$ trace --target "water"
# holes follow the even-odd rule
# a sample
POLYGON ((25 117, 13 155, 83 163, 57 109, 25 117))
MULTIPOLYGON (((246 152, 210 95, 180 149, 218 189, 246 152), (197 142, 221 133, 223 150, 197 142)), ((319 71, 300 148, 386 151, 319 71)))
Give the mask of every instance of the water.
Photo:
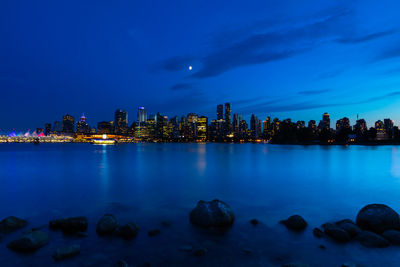
POLYGON ((4 246, 11 240, 21 234, 22 230, 6 236, 0 242, 0 266, 111 266, 121 258, 133 265, 149 262, 154 266, 277 266, 289 262, 303 262, 315 266, 340 266, 345 262, 354 262, 368 266, 400 266, 399 248, 367 249, 356 243, 340 245, 327 240, 316 239, 312 234, 312 228, 325 222, 348 218, 354 219, 359 209, 368 203, 385 203, 400 212, 400 148, 393 146, 323 146, 286 146, 259 144, 131 144, 112 146, 98 146, 87 144, 44 144, 37 146, 29 144, 1 144, 0 149, 0 218, 13 215, 29 219, 30 227, 45 226, 50 219, 83 215, 89 218, 89 236, 85 238, 70 237, 51 231, 46 226, 42 229, 49 232, 51 239, 49 244, 33 254, 21 255, 10 251, 4 246), (218 198, 228 203, 237 215, 234 226, 226 233, 212 233, 191 226, 187 215, 199 199, 210 200, 218 198), (110 212, 116 215, 121 223, 132 221, 141 228, 137 239, 128 242, 115 238, 98 238, 95 232, 95 224, 102 215, 110 212), (300 234, 289 233, 278 221, 294 214, 301 214, 310 225, 306 231, 300 234), (76 243, 81 245, 81 254, 75 258, 56 263, 50 258, 56 248, 76 243), (206 256, 199 258, 178 249, 185 245, 207 248, 206 256), (161 229, 161 236, 147 237, 147 230, 161 229), (248 221, 255 217, 263 223, 254 228, 248 221), (161 225, 164 220, 171 224, 167 228, 161 225), (322 244, 328 248, 324 251, 318 247, 322 244), (252 253, 246 253, 242 249, 249 249, 252 253))

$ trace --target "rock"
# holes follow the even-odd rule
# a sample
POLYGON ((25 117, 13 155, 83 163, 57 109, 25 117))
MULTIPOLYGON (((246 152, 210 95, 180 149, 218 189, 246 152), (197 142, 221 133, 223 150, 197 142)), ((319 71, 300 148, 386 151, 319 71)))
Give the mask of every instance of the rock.
POLYGON ((163 227, 170 227, 171 225, 171 223, 167 221, 162 221, 161 224, 163 227))
POLYGON ((362 208, 359 212, 356 219, 356 223, 361 229, 371 231, 380 234, 387 230, 396 230, 400 229, 400 219, 398 213, 389 207, 383 204, 371 204, 362 208))
POLYGON ((336 222, 335 224, 344 230, 349 234, 350 238, 353 238, 357 236, 361 231, 361 229, 352 221, 348 219, 347 219, 336 222))
POLYGON ((32 252, 42 247, 48 243, 49 241, 49 237, 47 233, 39 231, 32 231, 24 234, 21 237, 14 240, 9 243, 8 243, 7 247, 12 250, 18 252, 32 252))
POLYGON ((373 247, 380 248, 387 247, 391 244, 387 240, 377 234, 373 232, 367 231, 363 231, 357 236, 357 240, 364 246, 369 247, 373 247))
POLYGON ((318 228, 314 228, 313 231, 313 235, 318 238, 324 237, 323 236, 324 234, 322 230, 318 228))
POLYGON ((250 223, 254 226, 257 226, 259 223, 260 222, 256 219, 252 219, 251 221, 250 219, 250 223))
POLYGON ((290 230, 296 231, 300 231, 304 230, 307 226, 307 222, 299 215, 292 215, 294 216, 290 216, 288 219, 280 221, 280 223, 284 225, 290 230))
POLYGON ((155 236, 159 235, 161 232, 159 229, 155 229, 148 231, 148 236, 152 237, 155 236))
POLYGON ((113 233, 116 229, 118 226, 118 222, 114 215, 110 214, 105 214, 98 222, 96 228, 96 232, 101 236, 105 235, 109 235, 113 233))
POLYGON ((242 248, 242 252, 246 254, 252 254, 253 252, 251 249, 247 248, 242 248))
POLYGON ((183 245, 185 246, 181 246, 179 249, 179 250, 187 252, 191 252, 193 250, 192 246, 188 245, 183 245))
POLYGON ((82 238, 86 237, 89 235, 85 232, 77 232, 76 231, 75 236, 82 238))
POLYGON ((50 221, 49 224, 50 229, 59 230, 60 230, 65 233, 72 234, 79 232, 84 232, 87 230, 88 226, 88 222, 87 218, 83 216, 78 216, 80 217, 75 217, 65 218, 53 220, 50 221))
POLYGON ((326 247, 323 245, 319 245, 319 248, 323 250, 326 250, 326 247))
POLYGON ((197 257, 200 257, 205 255, 207 251, 207 249, 203 248, 199 248, 194 250, 193 251, 193 255, 197 257))
POLYGON ((233 212, 229 206, 225 203, 217 199, 209 202, 205 201, 199 201, 196 207, 191 211, 190 216, 190 220, 193 224, 204 227, 224 227, 231 226, 234 220, 234 216, 233 212))
POLYGON ((355 263, 349 262, 348 263, 344 263, 343 262, 342 267, 361 267, 361 266, 355 263))
POLYGON ((139 231, 139 228, 133 223, 129 223, 127 224, 122 226, 118 226, 115 231, 115 235, 116 235, 125 239, 128 240, 132 239, 136 237, 139 231))
POLYGON ((114 263, 114 267, 129 267, 129 264, 123 260, 119 260, 115 265, 114 263))
POLYGON ((290 263, 286 264, 283 264, 282 267, 311 267, 307 264, 299 263, 290 263))
POLYGON ((0 221, 0 233, 8 233, 19 229, 24 227, 28 224, 26 220, 13 216, 9 216, 0 221))
POLYGON ((322 226, 324 230, 325 234, 332 238, 334 240, 338 242, 345 243, 350 241, 350 236, 345 230, 334 224, 330 223, 326 223, 322 225, 322 226))
POLYGON ((53 258, 56 260, 61 260, 73 257, 79 254, 80 254, 80 245, 70 245, 72 246, 57 249, 55 253, 53 254, 53 258))
POLYGON ((394 230, 388 230, 384 232, 383 231, 382 236, 393 244, 396 245, 400 245, 400 231, 394 230))

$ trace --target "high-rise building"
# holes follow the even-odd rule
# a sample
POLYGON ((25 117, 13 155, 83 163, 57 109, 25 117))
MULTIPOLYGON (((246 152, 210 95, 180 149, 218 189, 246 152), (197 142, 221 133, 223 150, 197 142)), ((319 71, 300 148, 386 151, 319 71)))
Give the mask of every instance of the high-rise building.
POLYGON ((197 128, 196 133, 197 131, 197 139, 202 141, 206 141, 208 136, 208 118, 204 116, 202 116, 198 118, 196 128, 197 128))
POLYGON ((223 118, 223 106, 224 105, 220 104, 218 105, 217 106, 217 120, 222 120, 223 118))
POLYGON ((229 126, 231 123, 231 108, 230 103, 225 103, 225 121, 229 126))
POLYGON ((387 118, 388 119, 384 119, 384 128, 386 133, 391 134, 393 131, 394 123, 391 119, 387 118))
POLYGON ((356 132, 360 132, 362 133, 366 131, 367 131, 367 125, 365 120, 363 119, 359 119, 358 121, 357 119, 355 126, 354 125, 354 129, 356 132))
POLYGON ((142 123, 146 122, 147 120, 147 113, 145 108, 143 107, 138 107, 137 116, 137 122, 142 123))
POLYGON ((103 122, 98 122, 97 127, 97 133, 100 134, 109 134, 113 133, 113 122, 105 121, 101 121, 103 122))
POLYGON ((63 125, 62 121, 55 121, 53 127, 53 131, 59 133, 63 131, 63 125))
POLYGON ((86 118, 84 114, 82 114, 82 115, 79 122, 77 124, 77 133, 90 133, 90 127, 86 121, 86 118))
POLYGON ((255 139, 259 138, 261 134, 261 121, 258 119, 256 115, 252 114, 250 121, 251 138, 255 139))
POLYGON ((378 132, 384 132, 385 130, 383 122, 380 120, 379 120, 375 122, 375 128, 377 131, 378 132))
POLYGON ((75 123, 74 117, 70 115, 67 114, 63 116, 63 121, 62 132, 67 133, 74 133, 75 123))
POLYGON ((330 115, 328 113, 324 113, 322 116, 322 120, 320 122, 318 127, 321 131, 323 129, 327 130, 330 130, 330 115))
POLYGON ((197 129, 198 115, 194 113, 190 113, 187 115, 188 129, 187 134, 189 138, 196 138, 197 136, 197 129))
POLYGON ((51 132, 51 123, 46 123, 45 126, 44 131, 44 133, 47 137, 51 132))
POLYGON ((338 132, 345 129, 350 129, 350 122, 349 118, 345 117, 344 118, 337 120, 336 125, 336 131, 338 132))
POLYGON ((114 119, 115 133, 118 134, 127 134, 128 130, 128 116, 126 111, 119 109, 118 108, 115 112, 115 121, 114 119))

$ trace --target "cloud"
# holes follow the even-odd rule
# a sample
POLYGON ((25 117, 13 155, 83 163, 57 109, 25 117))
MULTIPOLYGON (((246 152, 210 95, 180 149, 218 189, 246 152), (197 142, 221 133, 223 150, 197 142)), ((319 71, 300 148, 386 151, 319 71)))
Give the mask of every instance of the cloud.
POLYGON ((192 56, 186 55, 184 56, 178 56, 172 57, 161 62, 161 68, 167 71, 178 71, 183 69, 187 69, 189 62, 193 61, 194 57, 192 56))
POLYGON ((370 41, 384 37, 397 33, 397 30, 387 30, 389 31, 384 31, 372 33, 366 35, 355 37, 345 37, 337 39, 336 42, 346 44, 354 44, 366 42, 370 41))
POLYGON ((195 87, 193 84, 189 83, 178 83, 174 85, 169 88, 174 91, 184 90, 191 89, 195 87))
POLYGON ((306 90, 298 92, 298 94, 303 95, 317 95, 329 92, 332 90, 330 89, 321 89, 319 90, 306 90))
POLYGON ((400 46, 397 46, 397 47, 389 49, 380 53, 380 54, 373 59, 373 62, 390 59, 395 58, 396 58, 400 57, 400 46))

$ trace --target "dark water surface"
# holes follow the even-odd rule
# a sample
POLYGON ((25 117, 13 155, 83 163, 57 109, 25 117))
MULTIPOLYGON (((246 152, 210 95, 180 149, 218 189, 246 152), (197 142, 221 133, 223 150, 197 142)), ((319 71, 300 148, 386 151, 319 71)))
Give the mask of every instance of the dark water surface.
POLYGON ((121 258, 134 266, 148 262, 153 266, 277 266, 289 262, 301 262, 316 266, 340 266, 345 262, 353 262, 368 266, 400 266, 400 247, 391 247, 383 249, 367 249, 356 243, 342 245, 314 238, 312 228, 325 222, 348 218, 354 219, 359 209, 368 203, 385 203, 400 212, 400 148, 393 146, 370 147, 358 146, 343 147, 339 146, 322 147, 318 146, 285 146, 258 144, 131 144, 111 146, 98 146, 87 144, 44 144, 37 146, 29 144, 1 144, 0 149, 0 218, 13 215, 25 218, 30 222, 29 227, 46 226, 50 219, 83 215, 89 218, 89 236, 85 238, 68 237, 44 227, 43 230, 50 233, 50 243, 33 254, 21 255, 8 250, 5 244, 21 234, 23 230, 4 236, 0 242, 0 266, 111 266, 121 258), (199 199, 210 200, 218 198, 228 203, 237 215, 234 226, 224 234, 211 233, 191 226, 187 216, 199 199), (137 239, 128 242, 117 238, 100 238, 95 234, 96 221, 105 213, 114 213, 121 223, 132 221, 141 228, 137 239), (310 223, 308 229, 300 234, 289 233, 278 221, 294 214, 300 214, 310 223), (56 248, 71 244, 81 244, 81 254, 73 259, 55 263, 51 256, 56 248), (204 257, 196 257, 178 248, 186 245, 208 248, 204 257), (161 229, 161 235, 149 238, 147 230, 161 229), (259 219, 262 223, 254 228, 248 221, 253 218, 259 219), (162 226, 161 221, 171 222, 169 227, 162 226), (326 251, 319 248, 320 244, 326 246, 326 251))

